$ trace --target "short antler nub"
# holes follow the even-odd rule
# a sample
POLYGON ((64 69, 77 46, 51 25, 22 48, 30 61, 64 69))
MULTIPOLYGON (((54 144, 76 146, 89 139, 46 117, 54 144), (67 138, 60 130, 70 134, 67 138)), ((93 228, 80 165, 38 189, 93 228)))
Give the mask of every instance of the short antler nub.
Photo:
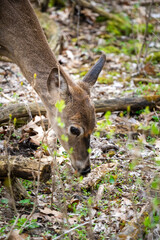
POLYGON ((95 83, 103 67, 106 60, 106 58, 105 54, 102 54, 100 58, 96 63, 86 75, 83 80, 83 82, 85 82, 89 84, 91 86, 93 86, 95 83))

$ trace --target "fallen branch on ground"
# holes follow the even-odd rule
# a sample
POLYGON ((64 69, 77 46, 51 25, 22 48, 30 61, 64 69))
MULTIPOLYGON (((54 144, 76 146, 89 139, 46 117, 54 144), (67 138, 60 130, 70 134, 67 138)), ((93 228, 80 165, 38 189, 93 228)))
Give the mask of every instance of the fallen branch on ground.
POLYGON ((85 8, 91 9, 93 12, 97 13, 101 16, 105 17, 107 21, 108 20, 114 20, 120 22, 122 21, 119 17, 111 13, 109 13, 105 11, 101 8, 100 7, 96 7, 96 6, 91 4, 90 2, 83 0, 76 0, 77 4, 85 8))
MULTIPOLYGON (((130 108, 131 112, 132 112, 143 109, 148 106, 149 106, 150 110, 160 105, 160 95, 154 95, 152 96, 132 97, 123 98, 119 98, 103 100, 95 101, 94 103, 96 112, 103 112, 112 111, 110 112, 119 111, 124 111, 128 109, 128 105, 130 108)), ((27 105, 24 103, 20 103, 16 104, 12 104, 5 107, 1 107, 0 124, 8 123, 8 122, 10 118, 11 115, 13 120, 15 118, 19 119, 23 119, 24 120, 24 124, 26 123, 29 117, 31 111, 32 117, 33 117, 40 114, 39 113, 36 103, 28 103, 27 105)), ((41 114, 44 115, 46 114, 46 111, 42 103, 38 103, 41 114)))

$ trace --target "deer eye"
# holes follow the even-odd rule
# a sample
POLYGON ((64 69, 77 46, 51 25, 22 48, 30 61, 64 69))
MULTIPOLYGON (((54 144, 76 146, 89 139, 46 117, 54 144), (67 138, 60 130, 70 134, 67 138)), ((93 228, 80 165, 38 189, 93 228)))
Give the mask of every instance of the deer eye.
POLYGON ((76 126, 71 126, 69 130, 69 132, 73 135, 78 136, 82 134, 83 133, 83 129, 82 128, 74 127, 76 126))

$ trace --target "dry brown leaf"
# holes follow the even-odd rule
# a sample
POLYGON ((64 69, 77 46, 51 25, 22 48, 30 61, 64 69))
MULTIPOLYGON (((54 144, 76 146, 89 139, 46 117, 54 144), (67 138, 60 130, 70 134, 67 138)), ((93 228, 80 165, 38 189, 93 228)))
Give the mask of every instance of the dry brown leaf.
POLYGON ((76 206, 79 204, 80 200, 78 198, 74 197, 70 200, 70 202, 67 207, 69 211, 73 211, 76 204, 76 206))
POLYGON ((49 215, 47 214, 54 215, 54 217, 56 217, 58 219, 62 219, 63 217, 63 213, 60 212, 55 210, 51 210, 50 208, 45 207, 44 209, 40 209, 40 212, 44 214, 45 214, 49 215))
POLYGON ((9 240, 24 240, 28 237, 30 236, 26 233, 19 235, 19 230, 13 230, 13 231, 8 239, 9 240))
POLYGON ((113 162, 115 163, 109 163, 103 164, 100 166, 92 170, 92 172, 88 174, 88 176, 84 178, 80 184, 80 187, 83 188, 90 188, 95 186, 106 174, 107 173, 111 171, 116 170, 118 164, 116 163, 118 162, 113 162))
POLYGON ((147 63, 144 67, 145 72, 149 75, 156 75, 155 68, 151 63, 147 63))
POLYGON ((74 217, 70 217, 68 220, 71 225, 76 224, 78 221, 78 216, 72 216, 74 217))

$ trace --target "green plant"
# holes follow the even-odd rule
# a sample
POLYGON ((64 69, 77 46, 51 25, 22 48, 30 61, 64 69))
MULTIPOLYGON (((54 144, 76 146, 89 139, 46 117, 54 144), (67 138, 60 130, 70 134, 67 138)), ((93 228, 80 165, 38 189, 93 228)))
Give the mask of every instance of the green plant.
MULTIPOLYGON (((31 221, 27 221, 27 219, 25 218, 19 218, 17 223, 15 227, 18 229, 20 229, 25 223, 25 229, 32 229, 40 227, 39 226, 38 222, 37 224, 37 219, 32 219, 31 221)), ((10 221, 11 225, 14 224, 15 220, 15 218, 10 221)))

